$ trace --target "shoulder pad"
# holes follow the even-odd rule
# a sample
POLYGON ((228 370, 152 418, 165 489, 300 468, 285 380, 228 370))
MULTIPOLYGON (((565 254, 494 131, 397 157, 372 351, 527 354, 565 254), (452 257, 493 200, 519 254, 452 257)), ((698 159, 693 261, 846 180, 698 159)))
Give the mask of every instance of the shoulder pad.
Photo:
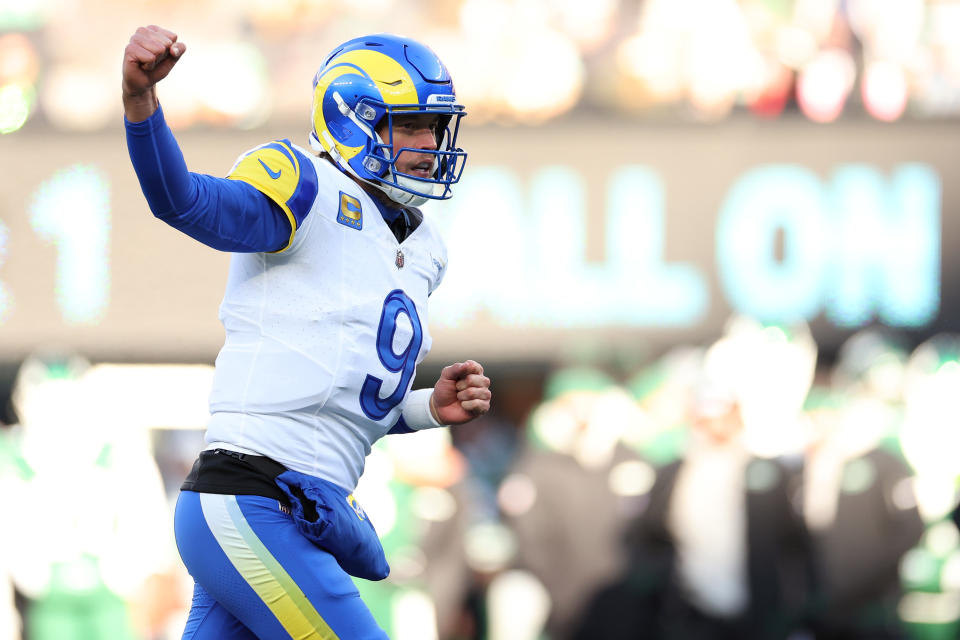
POLYGON ((282 209, 289 219, 291 226, 290 243, 296 231, 309 212, 318 194, 318 182, 315 168, 311 160, 291 144, 289 140, 284 139, 268 143, 255 148, 242 156, 233 167, 227 177, 248 183, 266 195, 282 209))

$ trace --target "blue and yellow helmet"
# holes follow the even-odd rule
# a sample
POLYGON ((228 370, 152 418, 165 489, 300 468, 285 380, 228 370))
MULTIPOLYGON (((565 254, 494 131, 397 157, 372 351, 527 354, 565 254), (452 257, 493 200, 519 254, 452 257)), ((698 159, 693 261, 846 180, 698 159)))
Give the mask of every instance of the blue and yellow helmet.
POLYGON ((377 34, 349 40, 330 53, 314 78, 311 145, 317 151, 326 151, 343 171, 383 190, 392 200, 405 205, 417 206, 429 199, 448 199, 451 195, 451 186, 459 180, 467 154, 456 145, 460 120, 466 113, 463 106, 457 102, 453 83, 446 68, 434 52, 420 42, 389 34, 377 34), (415 150, 419 153, 433 153, 435 170, 430 179, 399 173, 394 164, 402 150, 393 146, 393 117, 399 114, 440 114, 437 151, 415 150), (375 131, 385 117, 387 126, 383 140, 375 131))

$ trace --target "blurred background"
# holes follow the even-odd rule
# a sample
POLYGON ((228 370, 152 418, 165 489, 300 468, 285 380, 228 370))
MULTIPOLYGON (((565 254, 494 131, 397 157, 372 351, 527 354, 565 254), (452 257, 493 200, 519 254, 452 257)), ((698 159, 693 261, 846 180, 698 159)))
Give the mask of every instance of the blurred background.
POLYGON ((429 314, 435 345, 414 386, 426 386, 449 360, 481 360, 494 383, 492 413, 458 430, 387 438, 372 453, 358 493, 384 541, 393 571, 389 580, 359 587, 390 638, 522 640, 581 638, 960 638, 960 537, 955 522, 960 459, 960 0, 254 0, 156 1, 0 0, 0 511, 0 639, 179 639, 192 588, 172 543, 171 506, 201 443, 212 368, 223 334, 216 316, 229 260, 152 219, 126 156, 119 91, 122 49, 137 26, 157 23, 178 33, 189 49, 158 94, 192 170, 224 176, 242 151, 279 137, 306 147, 313 73, 331 47, 362 33, 389 31, 424 40, 446 61, 469 113, 460 136, 469 164, 453 200, 424 207, 446 236, 452 263, 429 314))

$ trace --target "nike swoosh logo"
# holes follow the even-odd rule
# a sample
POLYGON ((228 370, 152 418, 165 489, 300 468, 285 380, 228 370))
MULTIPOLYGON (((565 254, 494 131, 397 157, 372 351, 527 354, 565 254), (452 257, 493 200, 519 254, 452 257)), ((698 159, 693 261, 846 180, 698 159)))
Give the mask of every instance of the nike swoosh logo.
POLYGON ((272 178, 275 180, 279 178, 282 174, 282 170, 278 171, 273 170, 260 158, 259 162, 270 176, 272 178))

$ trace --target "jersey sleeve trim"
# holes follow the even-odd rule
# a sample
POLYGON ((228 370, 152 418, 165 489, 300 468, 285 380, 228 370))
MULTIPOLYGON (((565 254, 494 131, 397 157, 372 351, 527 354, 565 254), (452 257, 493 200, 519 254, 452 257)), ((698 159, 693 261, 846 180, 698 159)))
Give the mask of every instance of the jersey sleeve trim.
POLYGON ((318 181, 315 168, 311 160, 293 146, 288 139, 274 141, 260 146, 243 155, 231 170, 227 178, 246 182, 267 196, 279 206, 289 221, 291 231, 286 245, 274 252, 282 252, 292 245, 297 230, 309 213, 318 194, 318 181))

